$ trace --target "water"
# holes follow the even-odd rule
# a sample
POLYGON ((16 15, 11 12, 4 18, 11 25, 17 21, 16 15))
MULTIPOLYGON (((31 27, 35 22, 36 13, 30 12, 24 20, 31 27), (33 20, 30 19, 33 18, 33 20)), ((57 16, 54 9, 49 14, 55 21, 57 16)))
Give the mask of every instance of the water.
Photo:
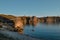
MULTIPOLYGON (((21 36, 18 32, 4 32, 6 33, 2 32, 5 33, 3 34, 8 33, 9 35, 14 37, 17 38, 21 38, 22 36, 22 40, 24 38, 27 40, 31 39, 30 40, 32 39, 30 38, 37 38, 32 40, 37 40, 37 39, 41 40, 39 39, 46 40, 60 40, 60 24, 49 24, 43 23, 39 23, 35 26, 29 25, 27 25, 23 27, 24 31, 23 29, 23 35, 22 34, 21 36), (28 35, 29 39, 26 38, 26 36, 23 36, 25 35, 28 35), (10 33, 11 34, 9 34, 9 33, 10 33)), ((0 30, 0 32, 1 32, 1 31, 0 30)))
POLYGON ((30 35, 28 36, 34 37, 39 39, 48 40, 60 40, 60 24, 50 24, 40 23, 38 24, 36 25, 38 26, 29 26, 27 25, 24 29, 24 33, 30 35))

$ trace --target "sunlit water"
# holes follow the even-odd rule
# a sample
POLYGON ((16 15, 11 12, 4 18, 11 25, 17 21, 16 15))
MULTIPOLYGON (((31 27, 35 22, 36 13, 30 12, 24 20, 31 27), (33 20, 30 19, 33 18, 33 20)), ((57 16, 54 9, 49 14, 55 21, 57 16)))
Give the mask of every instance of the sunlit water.
MULTIPOLYGON (((27 36, 34 38, 38 38, 35 40, 39 39, 48 40, 60 40, 60 24, 47 24, 43 23, 39 23, 35 26, 29 25, 24 26, 23 34, 25 35, 29 35, 27 36)), ((13 33, 8 32, 6 33, 10 33, 10 36, 12 33, 13 37, 20 38, 22 37, 23 39, 23 35, 19 35, 19 33, 17 32, 11 32, 13 33)), ((27 38, 27 40, 28 40, 28 39, 27 38)))
POLYGON ((48 40, 60 40, 60 24, 47 24, 41 23, 36 26, 26 26, 24 29, 24 33, 29 35, 29 36, 41 39, 48 40))

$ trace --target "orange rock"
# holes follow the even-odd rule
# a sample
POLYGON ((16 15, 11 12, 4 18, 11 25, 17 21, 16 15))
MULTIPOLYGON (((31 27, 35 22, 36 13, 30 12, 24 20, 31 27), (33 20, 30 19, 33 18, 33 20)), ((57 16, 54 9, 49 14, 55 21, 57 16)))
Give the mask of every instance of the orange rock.
POLYGON ((51 17, 48 17, 46 20, 47 23, 53 23, 54 21, 55 20, 51 17))
POLYGON ((15 17, 15 28, 19 28, 17 27, 22 28, 23 26, 23 24, 21 18, 17 17, 16 19, 15 17))

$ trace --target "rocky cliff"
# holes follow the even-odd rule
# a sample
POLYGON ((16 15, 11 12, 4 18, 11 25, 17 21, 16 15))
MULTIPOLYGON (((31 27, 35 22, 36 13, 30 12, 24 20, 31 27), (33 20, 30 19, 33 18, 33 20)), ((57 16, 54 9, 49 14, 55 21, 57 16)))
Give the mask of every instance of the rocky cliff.
MULTIPOLYGON (((27 16, 19 16, 17 17, 12 15, 8 15, 0 14, 0 23, 3 25, 8 25, 18 30, 18 31, 22 31, 23 30, 23 26, 26 25, 33 25, 34 26, 38 23, 60 23, 60 17, 58 16, 53 16, 41 17, 31 16, 33 17, 27 16)), ((1 26, 1 25, 0 24, 0 26, 1 26)))

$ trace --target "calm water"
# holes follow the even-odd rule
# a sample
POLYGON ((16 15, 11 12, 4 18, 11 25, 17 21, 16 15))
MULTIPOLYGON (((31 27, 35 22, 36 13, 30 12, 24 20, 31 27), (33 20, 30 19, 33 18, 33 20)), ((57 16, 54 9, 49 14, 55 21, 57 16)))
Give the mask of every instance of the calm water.
MULTIPOLYGON (((39 39, 48 40, 60 40, 60 24, 47 24, 43 23, 39 23, 35 26, 29 25, 24 26, 23 34, 26 35, 28 35, 30 37, 39 39)), ((20 36, 18 32, 11 32, 13 33, 9 32, 6 32, 4 33, 3 31, 4 35, 6 33, 10 34, 9 33, 11 34, 9 35, 12 35, 14 37, 21 38, 22 36, 21 34, 20 36)), ((1 32, 1 31, 0 30, 0 32, 1 32)), ((27 40, 28 40, 28 39, 27 38, 27 40)), ((35 40, 35 39, 34 38, 34 40, 35 40)))
POLYGON ((29 25, 31 26, 28 25, 24 27, 24 34, 26 34, 32 37, 34 37, 39 39, 50 40, 54 40, 52 39, 56 40, 60 40, 60 24, 48 24, 41 23, 37 24, 37 26, 33 26, 29 25))

